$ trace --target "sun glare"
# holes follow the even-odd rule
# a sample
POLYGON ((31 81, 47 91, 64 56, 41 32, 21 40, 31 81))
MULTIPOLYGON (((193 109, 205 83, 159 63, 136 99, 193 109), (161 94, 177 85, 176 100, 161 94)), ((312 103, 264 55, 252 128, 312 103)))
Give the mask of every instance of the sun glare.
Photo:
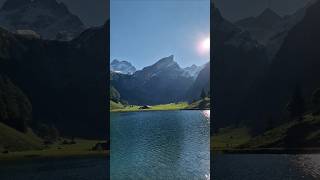
POLYGON ((198 52, 202 55, 207 55, 210 51, 210 37, 208 37, 206 38, 201 40, 199 44, 198 45, 198 52))
POLYGON ((204 46, 202 48, 206 51, 210 50, 210 38, 209 37, 207 38, 202 42, 202 46, 204 46))

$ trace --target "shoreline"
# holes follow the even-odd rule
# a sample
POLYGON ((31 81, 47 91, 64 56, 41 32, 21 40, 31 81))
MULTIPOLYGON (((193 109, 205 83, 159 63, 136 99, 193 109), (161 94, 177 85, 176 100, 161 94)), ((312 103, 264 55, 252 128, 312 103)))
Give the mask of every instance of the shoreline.
POLYGON ((209 150, 214 154, 320 154, 320 148, 292 148, 288 149, 284 148, 260 148, 258 149, 217 149, 209 150))
POLYGON ((0 161, 4 161, 27 160, 44 159, 61 158, 80 158, 98 156, 105 156, 105 157, 109 156, 110 150, 106 149, 93 149, 98 143, 105 142, 102 140, 92 140, 78 139, 74 139, 75 143, 70 144, 64 143, 65 139, 62 139, 50 145, 42 145, 42 148, 38 149, 23 150, 19 151, 20 150, 10 151, 3 151, 0 155, 0 161))
POLYGON ((79 158, 98 157, 109 157, 110 153, 110 150, 98 151, 82 151, 70 153, 63 152, 57 153, 44 152, 46 150, 38 150, 36 151, 29 151, 11 152, 7 154, 0 154, 0 161, 3 162, 25 161, 31 160, 54 159, 73 158, 79 158))
POLYGON ((127 110, 123 110, 119 109, 121 110, 111 110, 109 111, 113 113, 130 112, 143 112, 158 111, 177 111, 181 110, 179 111, 185 110, 189 110, 187 111, 192 110, 211 110, 209 109, 149 109, 133 110, 129 110, 125 111, 127 110))

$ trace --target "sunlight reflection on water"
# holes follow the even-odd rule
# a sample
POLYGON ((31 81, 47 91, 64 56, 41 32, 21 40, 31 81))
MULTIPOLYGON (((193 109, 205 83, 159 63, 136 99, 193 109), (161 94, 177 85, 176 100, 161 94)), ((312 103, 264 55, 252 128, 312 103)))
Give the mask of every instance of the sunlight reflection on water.
POLYGON ((206 118, 208 120, 210 120, 210 110, 203 110, 202 113, 206 118))
POLYGON ((298 166, 302 168, 302 169, 307 175, 311 175, 313 178, 320 179, 320 155, 318 154, 308 154, 304 155, 300 155, 298 156, 297 157, 294 161, 298 166))
MULTIPOLYGON (((202 113, 209 122, 210 124, 210 110, 203 110, 202 113)), ((211 173, 205 175, 206 180, 210 180, 210 174, 211 173)))

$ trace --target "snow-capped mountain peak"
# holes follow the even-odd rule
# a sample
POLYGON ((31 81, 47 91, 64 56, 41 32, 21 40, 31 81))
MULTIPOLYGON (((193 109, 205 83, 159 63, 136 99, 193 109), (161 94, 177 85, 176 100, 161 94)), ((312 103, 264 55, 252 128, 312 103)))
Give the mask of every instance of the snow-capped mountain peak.
POLYGON ((200 66, 198 66, 194 64, 193 65, 188 67, 184 68, 185 74, 187 76, 189 76, 195 79, 196 79, 199 73, 204 67, 204 65, 200 66))
POLYGON ((136 72, 136 69, 130 62, 126 61, 120 61, 116 59, 115 59, 111 62, 110 67, 111 71, 122 74, 132 74, 136 72))

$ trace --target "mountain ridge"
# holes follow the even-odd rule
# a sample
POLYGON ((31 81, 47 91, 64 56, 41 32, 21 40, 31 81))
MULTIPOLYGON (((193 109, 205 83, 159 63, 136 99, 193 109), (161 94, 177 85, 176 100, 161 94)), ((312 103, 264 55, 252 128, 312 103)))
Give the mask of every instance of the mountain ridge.
POLYGON ((167 57, 162 58, 153 64, 135 72, 134 74, 130 75, 121 74, 115 73, 111 73, 111 84, 114 88, 118 90, 121 95, 121 98, 129 102, 129 104, 142 105, 148 104, 149 105, 162 104, 176 102, 184 100, 184 95, 187 89, 190 87, 194 80, 190 77, 185 76, 185 71, 174 60, 174 56, 172 55, 167 57))
POLYGON ((27 0, 7 0, 3 5, 0 11, 0 26, 12 32, 19 30, 30 30, 34 31, 40 35, 43 39, 51 39, 62 40, 67 41, 72 39, 77 36, 86 29, 85 25, 82 22, 78 17, 70 12, 66 5, 62 2, 58 2, 55 0, 33 0, 35 1, 27 0))

